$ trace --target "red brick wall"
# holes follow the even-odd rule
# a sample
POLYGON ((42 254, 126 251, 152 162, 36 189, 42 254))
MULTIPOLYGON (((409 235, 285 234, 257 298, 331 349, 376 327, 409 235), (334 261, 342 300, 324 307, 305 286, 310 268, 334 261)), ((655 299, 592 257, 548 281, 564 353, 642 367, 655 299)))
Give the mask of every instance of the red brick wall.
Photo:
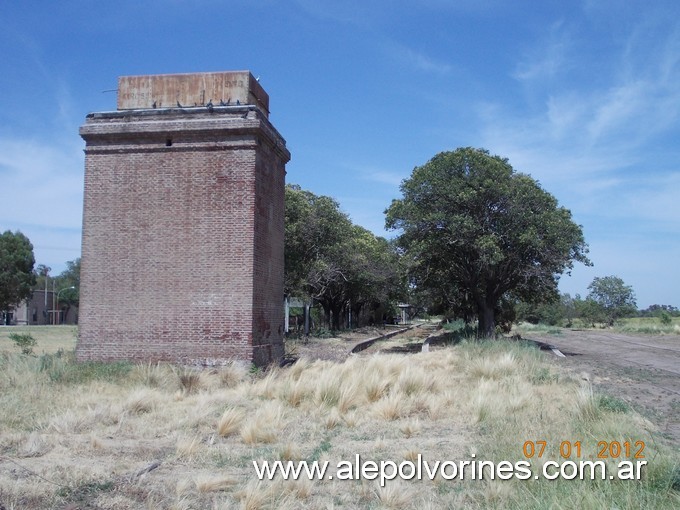
POLYGON ((290 156, 281 137, 260 112, 246 107, 224 107, 210 112, 202 108, 103 113, 91 115, 80 130, 86 144, 80 327, 77 357, 81 360, 163 360, 186 363, 219 364, 235 358, 265 364, 282 356, 283 244, 283 204, 285 165, 290 156))
POLYGON ((284 274, 283 258, 275 255, 284 251, 284 221, 285 169, 274 148, 264 143, 260 148, 257 159, 255 214, 255 251, 263 256, 255 258, 254 273, 254 304, 253 308, 254 356, 258 363, 263 363, 265 359, 280 358, 284 355, 283 339, 284 311, 282 306, 284 295, 283 280, 280 276, 284 274), (278 300, 266 298, 268 296, 279 296, 278 300))

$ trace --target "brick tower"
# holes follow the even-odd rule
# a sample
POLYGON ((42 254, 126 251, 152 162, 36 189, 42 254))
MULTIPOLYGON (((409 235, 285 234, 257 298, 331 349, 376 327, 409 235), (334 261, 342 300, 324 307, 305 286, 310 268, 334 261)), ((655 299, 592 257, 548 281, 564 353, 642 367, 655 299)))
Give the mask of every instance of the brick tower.
POLYGON ((89 114, 79 132, 86 142, 79 336, 76 352, 78 360, 114 360, 167 361, 215 366, 237 358, 263 366, 283 356, 283 254, 285 163, 291 158, 284 140, 268 120, 268 96, 249 72, 233 72, 125 77, 118 78, 118 111, 89 114))

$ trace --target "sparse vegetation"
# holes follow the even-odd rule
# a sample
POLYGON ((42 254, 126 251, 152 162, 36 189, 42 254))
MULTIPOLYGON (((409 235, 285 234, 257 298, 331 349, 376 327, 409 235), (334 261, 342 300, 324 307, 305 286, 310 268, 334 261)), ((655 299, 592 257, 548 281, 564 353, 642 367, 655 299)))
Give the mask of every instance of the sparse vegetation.
POLYGON ((637 317, 632 318, 621 319, 615 326, 615 329, 620 332, 636 334, 649 334, 653 335, 664 334, 672 334, 676 335, 680 334, 680 318, 674 317, 669 324, 661 321, 655 317, 637 317))
POLYGON ((21 350, 22 354, 27 355, 33 354, 33 347, 38 343, 33 336, 27 333, 10 333, 9 337, 21 350))
POLYGON ((677 505, 677 457, 656 441, 653 426, 616 398, 594 394, 588 384, 554 368, 537 351, 521 343, 462 341, 455 346, 420 354, 355 356, 343 363, 302 360, 288 368, 248 374, 248 367, 237 363, 220 369, 197 371, 160 364, 74 364, 72 351, 32 357, 5 350, 0 355, 0 502, 8 508, 51 508, 71 505, 106 508, 376 508, 533 508, 566 507, 669 508, 677 505), (252 460, 352 460, 357 452, 365 460, 459 460, 522 460, 523 441, 541 439, 551 445, 550 459, 556 459, 560 442, 580 437, 591 456, 598 440, 646 440, 649 469, 643 482, 437 480, 390 481, 383 489, 373 481, 256 481, 252 460), (17 464, 5 470, 5 458, 17 464))

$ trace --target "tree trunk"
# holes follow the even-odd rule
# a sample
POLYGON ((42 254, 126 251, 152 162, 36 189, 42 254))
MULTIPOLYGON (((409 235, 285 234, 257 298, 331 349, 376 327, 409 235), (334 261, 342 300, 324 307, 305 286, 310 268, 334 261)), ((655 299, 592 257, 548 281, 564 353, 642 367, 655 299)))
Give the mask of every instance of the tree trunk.
POLYGON ((495 317, 494 304, 487 301, 489 300, 480 300, 478 303, 478 330, 477 334, 478 338, 491 338, 495 337, 495 317))
POLYGON ((328 304, 321 302, 324 313, 324 319, 325 325, 328 329, 332 329, 331 322, 331 308, 328 304))
POLYGON ((331 330, 338 331, 341 329, 342 307, 337 305, 332 308, 332 321, 331 330))

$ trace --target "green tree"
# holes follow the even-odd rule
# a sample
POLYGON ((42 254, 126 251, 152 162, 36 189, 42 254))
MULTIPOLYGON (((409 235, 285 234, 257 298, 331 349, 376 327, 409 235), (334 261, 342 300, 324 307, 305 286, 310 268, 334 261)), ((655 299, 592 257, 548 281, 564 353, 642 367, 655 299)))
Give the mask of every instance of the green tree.
POLYGON ((80 258, 66 262, 67 268, 55 278, 55 287, 58 291, 59 305, 64 311, 64 317, 68 316, 71 307, 79 307, 80 273, 80 258))
POLYGON ((49 323, 50 317, 47 316, 48 304, 48 288, 50 283, 49 278, 51 267, 44 264, 39 264, 34 271, 36 278, 34 286, 34 290, 41 290, 42 292, 44 304, 43 319, 45 324, 49 323))
POLYGON ((561 325, 565 317, 565 308, 561 296, 560 299, 546 302, 536 303, 532 303, 520 302, 515 305, 516 310, 516 314, 518 321, 525 321, 534 324, 561 325))
POLYGON ((383 313, 392 301, 396 301, 404 295, 402 280, 399 273, 399 264, 398 257, 393 245, 383 238, 375 235, 361 226, 354 225, 350 236, 343 244, 343 249, 345 260, 344 264, 347 269, 348 279, 345 286, 345 294, 348 309, 352 311, 354 325, 362 315, 367 317, 371 316, 378 321, 382 318, 383 313))
POLYGON ((641 317, 661 317, 661 314, 665 313, 672 317, 676 317, 680 316, 680 310, 676 307, 672 305, 664 305, 654 304, 639 312, 641 317))
POLYGON ((576 316, 580 319, 584 326, 595 327, 596 324, 606 322, 604 310, 601 305, 591 298, 581 299, 580 298, 574 300, 574 303, 576 316))
POLYGON ((16 305, 31 295, 31 289, 35 282, 35 275, 33 271, 35 261, 32 244, 26 236, 18 231, 14 233, 9 230, 0 235, 0 311, 6 310, 10 307, 16 305))
POLYGON ((605 277, 595 277, 588 287, 589 291, 588 298, 591 299, 601 307, 606 321, 611 326, 620 318, 635 314, 637 310, 634 292, 631 286, 626 285, 621 278, 614 276, 607 276, 605 277))
POLYGON ((323 307, 326 323, 333 329, 340 329, 351 310, 355 325, 361 315, 372 313, 395 294, 394 289, 398 284, 396 253, 390 244, 362 227, 353 224, 347 215, 341 211, 337 201, 328 196, 318 196, 295 185, 286 185, 285 231, 285 293, 315 300, 323 307))
POLYGON ((338 317, 344 301, 343 288, 348 279, 347 269, 343 256, 343 245, 351 234, 352 224, 347 215, 341 211, 338 202, 328 196, 318 196, 295 185, 287 185, 285 199, 285 245, 284 249, 285 269, 285 289, 287 294, 301 295, 307 298, 316 300, 323 306, 328 323, 334 313, 338 317))
POLYGON ((562 273, 571 269, 574 261, 590 264, 581 227, 573 222, 570 211, 558 205, 557 200, 528 175, 515 172, 507 160, 480 149, 464 148, 451 152, 440 153, 423 166, 415 168, 410 178, 400 185, 403 198, 393 201, 387 210, 386 227, 400 230, 399 243, 411 261, 411 274, 417 286, 444 287, 437 293, 444 294, 452 307, 461 316, 473 314, 477 316, 479 336, 494 336, 497 315, 501 313, 501 304, 510 298, 514 300, 537 301, 557 295, 557 282, 562 273))

